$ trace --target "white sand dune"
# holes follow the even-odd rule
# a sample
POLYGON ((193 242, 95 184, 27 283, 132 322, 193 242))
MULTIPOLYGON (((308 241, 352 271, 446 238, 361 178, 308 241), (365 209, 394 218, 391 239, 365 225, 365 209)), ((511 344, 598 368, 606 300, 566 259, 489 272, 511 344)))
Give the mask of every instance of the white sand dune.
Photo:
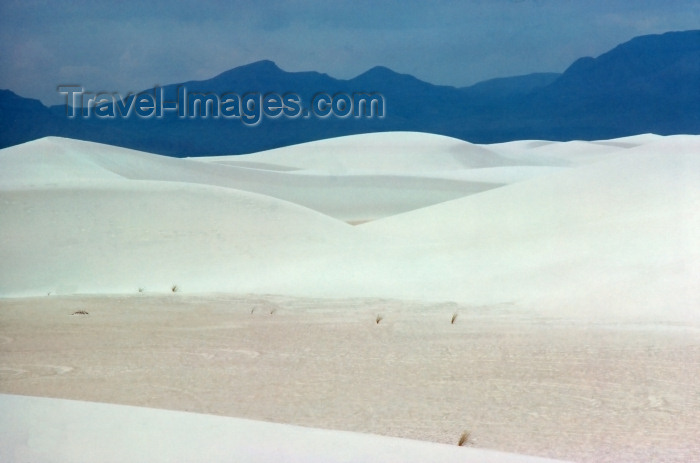
POLYGON ((220 167, 84 142, 50 138, 3 150, 0 155, 0 202, 2 221, 0 260, 13 264, 0 266, 0 294, 8 296, 66 293, 132 292, 140 288, 149 291, 165 291, 175 285, 194 291, 229 290, 252 291, 291 272, 300 265, 317 267, 322 270, 338 251, 352 246, 352 236, 359 234, 352 227, 322 214, 289 202, 236 189, 205 185, 237 182, 235 176, 215 175, 220 167))
POLYGON ((384 270, 399 281, 412 283, 402 287, 405 297, 433 297, 439 294, 453 299, 492 302, 516 301, 530 305, 547 305, 571 315, 578 313, 592 316, 667 317, 672 320, 699 321, 700 289, 696 283, 700 277, 700 215, 700 138, 695 136, 675 136, 629 149, 612 159, 561 173, 505 187, 366 224, 361 228, 392 237, 395 267, 384 270))
POLYGON ((337 250, 350 246, 359 232, 348 225, 295 204, 243 191, 185 183, 145 181, 131 182, 124 181, 76 182, 53 187, 25 188, 1 191, 0 198, 3 225, 0 240, 0 261, 13 264, 0 266, 0 293, 7 296, 83 293, 131 293, 139 288, 157 292, 168 291, 174 284, 187 291, 241 290, 250 292, 266 282, 295 275, 295 268, 314 265, 322 267, 337 254, 337 250))
MULTIPOLYGON (((347 136, 311 142, 265 151, 244 156, 224 156, 196 158, 200 160, 228 165, 251 165, 258 168, 277 166, 295 171, 318 172, 340 175, 352 173, 385 173, 394 174, 401 173, 419 175, 432 171, 509 166, 516 164, 511 160, 503 157, 486 147, 469 143, 458 139, 439 135, 414 132, 382 132, 347 136)), ((517 165, 531 165, 527 161, 517 163, 517 165)))
MULTIPOLYGON (((237 168, 232 176, 227 167, 61 139, 45 139, 0 151, 0 184, 3 225, 0 259, 14 264, 0 267, 0 294, 7 296, 59 293, 133 292, 138 289, 166 291, 174 285, 190 291, 262 292, 325 297, 390 297, 499 303, 516 301, 545 307, 566 304, 573 313, 583 305, 601 307, 611 303, 640 304, 636 314, 661 310, 667 304, 674 306, 666 315, 685 319, 694 315, 691 308, 699 299, 694 282, 698 274, 698 197, 700 193, 698 136, 657 137, 650 135, 623 141, 583 142, 569 143, 527 143, 530 152, 546 149, 560 158, 584 159, 586 148, 606 149, 606 159, 544 174, 484 192, 419 209, 420 186, 428 179, 412 174, 402 178, 417 181, 411 192, 386 182, 386 178, 358 175, 344 176, 358 180, 354 187, 323 195, 320 188, 337 178, 237 168), (336 210, 342 193, 358 216, 375 214, 378 207, 372 200, 378 189, 392 190, 416 210, 371 222, 354 229, 322 214, 324 206, 336 210), (276 194, 297 191, 282 200, 234 189, 243 171, 295 178, 276 194), (291 203, 301 196, 318 198, 317 212, 291 203), (312 178, 322 179, 308 190, 303 183, 312 178)), ((360 147, 395 139, 400 141, 383 168, 397 171, 401 149, 417 143, 420 134, 398 133, 351 137, 327 142, 343 154, 313 153, 298 163, 307 167, 320 158, 343 160, 357 139, 360 147)), ((435 172, 465 155, 461 142, 437 136, 437 145, 462 154, 435 157, 435 172)), ((260 154, 265 163, 280 162, 304 147, 300 146, 260 154)), ((416 148, 411 155, 427 165, 430 157, 416 148)), ((369 168, 370 157, 357 160, 355 172, 369 168)), ((260 177, 255 181, 276 188, 278 179, 260 177)), ((508 167, 465 169, 478 175, 508 167)), ((478 157, 492 152, 478 148, 478 157)), ((491 175, 504 177, 503 170, 491 175)))
POLYGON ((525 157, 505 157, 483 145, 477 145, 445 136, 412 132, 390 132, 355 135, 300 144, 242 156, 222 156, 193 158, 198 161, 233 167, 246 167, 252 170, 270 172, 284 172, 285 182, 295 182, 295 192, 273 190, 269 185, 265 188, 247 189, 300 203, 326 214, 352 222, 364 222, 487 190, 496 187, 555 172, 564 164, 555 159, 551 165, 539 159, 534 161, 525 157), (300 191, 309 194, 302 197, 300 191))
MULTIPOLYGON (((385 171, 367 169, 345 174, 324 173, 320 176, 304 170, 303 175, 293 175, 282 166, 268 164, 266 169, 251 169, 245 161, 230 161, 224 166, 218 162, 201 162, 201 158, 189 159, 178 159, 95 143, 50 137, 1 150, 0 189, 21 186, 35 186, 80 180, 150 180, 200 184, 230 188, 258 193, 297 203, 344 221, 361 222, 399 213, 479 192, 541 173, 536 166, 519 172, 518 168, 500 168, 498 172, 485 172, 483 176, 467 170, 445 172, 436 170, 447 168, 443 158, 453 156, 449 152, 442 156, 434 156, 433 166, 422 173, 414 168, 409 172, 402 171, 405 161, 399 148, 392 148, 389 139, 367 155, 376 159, 383 159, 387 150, 395 149, 389 163, 396 166, 385 171)), ((431 156, 440 146, 426 134, 416 134, 429 139, 417 149, 424 161, 419 167, 425 167, 431 156)), ((475 152, 474 158, 498 157, 481 148, 470 145, 475 152)), ((327 159, 342 161, 343 153, 332 153, 327 159)), ((290 150, 287 157, 296 157, 298 148, 290 147, 281 151, 290 150)), ((476 162, 469 157, 471 152, 465 152, 462 157, 465 161, 476 162)), ((257 153, 244 158, 258 158, 257 153)))
POLYGON ((273 462, 298 463, 375 463, 476 462, 523 463, 552 462, 556 460, 373 435, 324 430, 218 416, 85 402, 0 394, 0 460, 14 463, 135 462, 206 462, 269 463, 273 462))
POLYGON ((506 158, 539 166, 550 166, 573 167, 598 162, 613 154, 624 152, 624 150, 648 144, 663 138, 653 134, 644 134, 611 140, 557 142, 534 140, 522 140, 488 145, 490 150, 506 158))
MULTIPOLYGON (((244 156, 203 159, 174 159, 115 147, 50 137, 0 151, 0 298, 70 294, 97 295, 150 293, 271 295, 348 303, 363 298, 463 307, 493 315, 577 326, 613 326, 617 329, 678 329, 684 344, 693 345, 700 320, 700 136, 643 135, 614 140, 563 143, 532 140, 484 146, 427 134, 385 133, 322 141, 244 156), (344 223, 370 221, 357 226, 344 223)), ((367 447, 372 455, 381 455, 384 447, 396 450, 397 461, 449 461, 470 455, 463 449, 386 440, 382 438, 223 420, 95 405, 2 398, 0 406, 13 408, 24 434, 4 434, 16 458, 38 441, 38 449, 73 461, 72 448, 87 448, 84 440, 60 446, 66 436, 41 425, 40 410, 47 410, 46 423, 57 424, 60 415, 71 416, 69 438, 84 434, 109 449, 140 438, 126 424, 141 420, 163 424, 163 433, 178 436, 194 422, 202 423, 198 439, 181 448, 203 449, 199 444, 231 439, 231 450, 252 441, 249 461, 270 461, 270 452, 289 456, 285 461, 378 461, 356 449, 367 447), (112 427, 90 429, 93 413, 120 416, 112 427), (279 433, 281 437, 262 439, 240 429, 249 427, 261 435, 279 433), (331 445, 346 440, 353 450, 347 455, 331 445), (33 415, 16 412, 25 406, 33 415)), ((614 421, 618 412, 615 400, 590 399, 584 387, 580 400, 597 408, 589 423, 614 421)), ((671 399, 641 392, 642 399, 660 410, 671 399)), ((478 461, 511 461, 507 455, 473 454, 478 461)), ((587 347, 573 346, 573 356, 590 361, 587 347)), ((697 403, 688 400, 688 420, 697 415, 697 403)), ((562 428, 575 433, 575 423, 560 423, 562 428)), ((490 371, 497 389, 498 373, 495 363, 490 371)), ((560 405, 548 401, 538 413, 560 405)), ((12 342, 11 334, 2 334, 0 342, 12 342)), ((655 384, 661 395, 675 393, 655 384)), ((159 454, 168 455, 168 446, 160 446, 159 454)), ((12 429, 3 412, 3 428, 12 429)), ((591 390, 606 389, 601 380, 591 390)))

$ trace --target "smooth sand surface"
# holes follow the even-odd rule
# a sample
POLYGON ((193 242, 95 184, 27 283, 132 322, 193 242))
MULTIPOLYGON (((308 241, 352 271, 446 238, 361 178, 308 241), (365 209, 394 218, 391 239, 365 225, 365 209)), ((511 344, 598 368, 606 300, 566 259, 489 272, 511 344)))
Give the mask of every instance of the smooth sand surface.
POLYGON ((26 463, 122 462, 139 463, 203 462, 210 463, 269 463, 282 461, 286 463, 422 463, 429 461, 448 463, 554 463, 556 460, 479 449, 343 431, 335 431, 227 417, 112 404, 0 394, 0 424, 8 423, 0 437, 0 458, 3 462, 26 463))
POLYGON ((694 462, 700 452, 700 399, 695 378, 700 377, 700 330, 697 326, 584 323, 562 317, 543 317, 512 306, 473 306, 452 303, 430 304, 395 300, 363 299, 324 300, 254 295, 188 296, 176 293, 166 296, 65 296, 0 300, 0 392, 145 406, 415 439, 455 445, 463 431, 470 430, 472 447, 585 462, 656 461, 694 462))

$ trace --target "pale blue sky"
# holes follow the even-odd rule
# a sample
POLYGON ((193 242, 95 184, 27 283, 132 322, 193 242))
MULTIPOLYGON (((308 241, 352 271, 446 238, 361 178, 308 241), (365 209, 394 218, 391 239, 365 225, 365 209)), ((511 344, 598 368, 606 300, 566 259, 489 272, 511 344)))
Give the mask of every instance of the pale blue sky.
POLYGON ((89 91, 117 91, 123 94, 161 84, 208 78, 233 67, 268 58, 287 71, 317 70, 338 78, 351 78, 379 64, 436 84, 466 86, 485 79, 537 72, 561 72, 580 56, 596 56, 637 35, 700 28, 700 3, 696 0, 531 0, 409 1, 256 0, 234 1, 100 1, 0 0, 0 88, 8 88, 19 94, 53 104, 64 101, 55 89, 58 84, 81 84, 89 91))

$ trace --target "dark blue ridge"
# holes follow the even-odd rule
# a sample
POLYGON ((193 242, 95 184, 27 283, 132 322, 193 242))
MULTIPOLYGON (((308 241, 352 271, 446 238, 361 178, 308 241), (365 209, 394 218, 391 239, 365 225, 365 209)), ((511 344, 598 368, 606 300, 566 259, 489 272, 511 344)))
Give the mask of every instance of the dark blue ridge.
POLYGON ((463 88, 435 85, 381 66, 375 67, 351 79, 336 79, 320 72, 286 72, 269 60, 259 61, 224 72, 210 79, 162 86, 167 99, 175 99, 179 87, 184 86, 189 91, 220 95, 227 92, 297 93, 305 106, 316 93, 376 92, 383 95, 385 106, 385 118, 264 118, 254 127, 235 119, 213 118, 178 118, 173 110, 160 119, 135 117, 107 119, 66 118, 65 106, 46 107, 38 101, 21 97, 7 90, 0 91, 0 148, 51 135, 101 142, 173 156, 240 154, 320 139, 360 133, 396 130, 431 132, 479 143, 503 142, 517 139, 580 140, 606 139, 643 133, 670 134, 700 134, 700 30, 637 37, 597 57, 586 57, 576 60, 563 74, 543 73, 494 79, 463 88))

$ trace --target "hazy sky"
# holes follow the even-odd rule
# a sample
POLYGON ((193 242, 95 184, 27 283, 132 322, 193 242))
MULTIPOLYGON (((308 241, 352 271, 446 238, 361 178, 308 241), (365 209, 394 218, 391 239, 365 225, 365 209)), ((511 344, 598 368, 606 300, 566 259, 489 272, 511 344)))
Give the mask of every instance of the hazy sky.
POLYGON ((486 79, 537 72, 561 72, 580 56, 596 56, 637 35, 700 28, 700 2, 696 0, 485 0, 381 1, 285 0, 205 1, 144 0, 106 1, 0 0, 0 88, 8 88, 19 94, 53 104, 64 101, 55 89, 58 84, 79 84, 91 91, 116 91, 122 94, 164 84, 212 77, 228 69, 262 59, 271 59, 287 71, 317 70, 338 78, 351 78, 379 64, 433 83, 464 86, 486 79))

